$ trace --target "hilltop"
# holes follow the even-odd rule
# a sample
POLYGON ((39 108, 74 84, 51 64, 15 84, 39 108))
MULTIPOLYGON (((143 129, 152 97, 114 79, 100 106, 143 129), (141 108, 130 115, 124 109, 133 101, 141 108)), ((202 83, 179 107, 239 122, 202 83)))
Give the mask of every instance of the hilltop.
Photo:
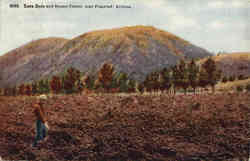
POLYGON ((208 51, 196 46, 185 40, 171 33, 149 26, 134 26, 130 27, 126 27, 88 32, 70 40, 59 38, 48 38, 34 41, 12 51, 0 57, 0 66, 3 70, 2 74, 5 81, 5 85, 13 85, 40 79, 42 77, 48 77, 54 74, 59 73, 72 66, 84 72, 95 73, 103 63, 108 62, 114 64, 116 70, 126 72, 131 77, 137 80, 143 80, 148 73, 157 70, 174 65, 181 59, 202 58, 212 55, 208 51))
MULTIPOLYGON (((250 76, 250 52, 235 52, 233 53, 226 53, 220 54, 216 56, 213 56, 212 59, 215 60, 218 69, 222 70, 223 77, 224 76, 228 77, 231 76, 240 76, 238 75, 250 76)), ((200 60, 200 63, 202 63, 208 58, 203 58, 205 59, 200 60)))

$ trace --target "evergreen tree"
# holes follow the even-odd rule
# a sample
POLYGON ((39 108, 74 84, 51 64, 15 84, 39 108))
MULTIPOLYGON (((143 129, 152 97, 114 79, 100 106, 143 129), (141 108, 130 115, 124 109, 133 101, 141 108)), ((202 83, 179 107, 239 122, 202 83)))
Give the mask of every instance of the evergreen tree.
POLYGON ((205 88, 208 84, 209 86, 209 76, 207 72, 202 68, 201 67, 199 74, 198 85, 203 88, 205 88))
POLYGON ((120 72, 117 77, 116 82, 116 83, 118 86, 121 92, 127 92, 128 90, 127 82, 128 80, 128 75, 126 73, 122 72, 120 72))
POLYGON ((105 89, 108 91, 111 87, 113 79, 114 73, 114 68, 112 64, 105 63, 101 68, 98 73, 98 79, 100 83, 103 87, 105 89))
POLYGON ((32 94, 34 95, 38 93, 38 87, 37 82, 32 82, 31 87, 32 85, 32 94))
POLYGON ((174 95, 176 92, 176 88, 180 86, 180 79, 181 79, 179 74, 179 70, 177 65, 173 66, 171 69, 172 73, 172 77, 174 90, 174 95))
POLYGON ((189 86, 189 79, 188 75, 189 76, 187 65, 185 61, 183 60, 181 60, 178 66, 179 71, 178 75, 179 73, 179 78, 178 83, 179 81, 179 86, 183 88, 185 92, 186 95, 187 89, 189 86))
POLYGON ((162 79, 164 79, 160 82, 161 86, 161 90, 169 90, 172 84, 171 83, 171 74, 170 70, 169 70, 166 68, 164 68, 161 73, 162 79))
POLYGON ((26 85, 22 84, 18 87, 18 93, 21 95, 25 95, 25 86, 26 85))
POLYGON ((196 87, 198 86, 199 67, 200 66, 197 66, 193 58, 192 61, 189 63, 188 68, 189 73, 188 76, 189 83, 192 88, 193 88, 195 94, 196 87))
POLYGON ((50 82, 50 87, 53 93, 58 94, 62 89, 62 85, 61 80, 59 76, 53 76, 51 81, 50 82))
POLYGON ((64 74, 63 83, 63 87, 66 93, 70 93, 77 92, 78 90, 78 84, 81 80, 80 81, 81 76, 81 72, 79 70, 72 67, 70 67, 67 71, 65 76, 64 74))
POLYGON ((41 94, 49 93, 50 92, 49 81, 48 79, 41 79, 38 83, 38 92, 41 94))
POLYGON ((216 68, 216 65, 214 60, 211 57, 207 59, 202 66, 202 67, 207 74, 208 76, 208 84, 211 85, 213 93, 215 91, 215 87, 214 89, 216 83, 220 80, 221 75, 221 71, 216 68))
POLYGON ((225 75, 222 80, 223 83, 225 83, 229 80, 228 79, 225 75))

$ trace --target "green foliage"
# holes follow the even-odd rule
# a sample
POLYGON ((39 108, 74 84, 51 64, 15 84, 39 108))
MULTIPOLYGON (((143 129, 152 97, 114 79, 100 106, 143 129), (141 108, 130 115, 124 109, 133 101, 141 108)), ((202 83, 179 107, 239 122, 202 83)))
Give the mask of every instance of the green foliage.
POLYGON ((233 75, 229 77, 229 81, 231 81, 231 82, 235 80, 236 79, 234 75, 233 75))
POLYGON ((171 71, 169 69, 165 68, 161 71, 160 75, 160 79, 159 77, 160 81, 160 89, 163 90, 169 90, 172 84, 171 71))
POLYGON ((245 88, 246 90, 246 91, 250 92, 250 84, 247 84, 245 88))
POLYGON ((188 73, 189 71, 188 75, 188 79, 191 87, 194 89, 198 86, 199 72, 199 65, 198 67, 193 59, 192 60, 188 65, 188 73))
POLYGON ((81 80, 80 81, 81 76, 81 72, 77 69, 72 67, 70 67, 67 71, 65 75, 62 78, 62 86, 64 90, 64 92, 68 94, 70 93, 79 92, 79 90, 78 86, 81 80))
POLYGON ((159 77, 159 73, 157 72, 153 72, 151 73, 148 75, 147 75, 145 80, 144 81, 144 85, 147 89, 149 91, 155 90, 159 88, 159 81, 158 83, 159 77))
POLYGON ((114 68, 112 64, 105 63, 101 68, 98 73, 98 79, 101 86, 107 90, 111 88, 112 83, 114 74, 114 68))
POLYGON ((33 91, 31 91, 33 95, 37 94, 38 92, 38 83, 34 81, 35 82, 32 82, 31 86, 32 90, 33 91))
POLYGON ((229 80, 228 79, 225 75, 222 80, 223 83, 225 83, 229 80))
POLYGON ((53 76, 51 82, 50 80, 50 85, 51 89, 54 93, 58 93, 62 90, 62 86, 60 77, 57 76, 53 76))
POLYGON ((214 93, 214 88, 215 84, 219 81, 221 77, 221 73, 222 73, 221 71, 217 69, 216 65, 214 60, 211 57, 207 59, 204 63, 203 65, 202 63, 202 67, 204 71, 205 72, 207 73, 208 85, 211 85, 214 93))
POLYGON ((38 81, 38 93, 41 94, 49 93, 50 92, 50 88, 49 81, 48 79, 40 79, 42 80, 38 81))
POLYGON ((238 80, 245 80, 247 78, 243 75, 241 73, 238 77, 238 80))
POLYGON ((120 91, 123 92, 127 92, 128 90, 127 82, 128 80, 129 79, 127 74, 123 72, 119 72, 117 77, 116 78, 116 84, 118 88, 119 86, 120 91))
POLYGON ((242 92, 244 90, 243 86, 240 85, 236 87, 237 92, 242 92))

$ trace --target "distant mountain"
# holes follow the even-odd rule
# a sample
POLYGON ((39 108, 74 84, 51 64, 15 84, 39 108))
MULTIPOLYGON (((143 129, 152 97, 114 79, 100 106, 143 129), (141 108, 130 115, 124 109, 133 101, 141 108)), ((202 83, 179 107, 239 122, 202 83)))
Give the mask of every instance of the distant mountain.
POLYGON ((50 38, 34 41, 12 51, 0 57, 0 67, 3 71, 2 74, 6 85, 18 84, 35 80, 61 72, 71 66, 80 69, 81 71, 95 73, 103 63, 108 62, 114 64, 117 71, 122 71, 128 73, 130 77, 132 77, 138 80, 143 80, 148 73, 157 70, 174 65, 181 59, 202 58, 212 55, 207 51, 194 45, 183 39, 168 32, 147 26, 135 26, 131 27, 127 27, 89 32, 70 40, 59 38, 50 38))
MULTIPOLYGON (((216 56, 211 57, 215 60, 216 64, 220 70, 222 70, 223 77, 224 76, 228 76, 226 77, 233 76, 240 76, 238 75, 250 76, 250 52, 236 52, 232 53, 228 53, 220 54, 216 56)), ((201 60, 201 63, 204 62, 205 59, 201 60)))

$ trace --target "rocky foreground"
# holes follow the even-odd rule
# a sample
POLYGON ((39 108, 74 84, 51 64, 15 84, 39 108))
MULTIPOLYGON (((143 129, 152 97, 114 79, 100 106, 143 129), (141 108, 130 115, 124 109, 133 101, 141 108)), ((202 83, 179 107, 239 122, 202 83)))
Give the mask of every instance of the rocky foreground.
POLYGON ((149 161, 153 160, 162 161, 225 161, 248 160, 249 153, 250 125, 250 93, 236 93, 232 94, 207 94, 170 97, 166 95, 158 96, 149 95, 145 96, 141 95, 136 96, 132 95, 123 96, 115 95, 102 95, 98 96, 92 95, 75 95, 51 96, 48 100, 46 106, 48 110, 50 128, 48 140, 40 143, 38 148, 34 148, 30 147, 33 141, 35 134, 35 119, 32 113, 31 104, 35 101, 35 97, 0 97, 0 156, 5 160, 78 160, 109 161, 113 160, 130 161, 149 161))

